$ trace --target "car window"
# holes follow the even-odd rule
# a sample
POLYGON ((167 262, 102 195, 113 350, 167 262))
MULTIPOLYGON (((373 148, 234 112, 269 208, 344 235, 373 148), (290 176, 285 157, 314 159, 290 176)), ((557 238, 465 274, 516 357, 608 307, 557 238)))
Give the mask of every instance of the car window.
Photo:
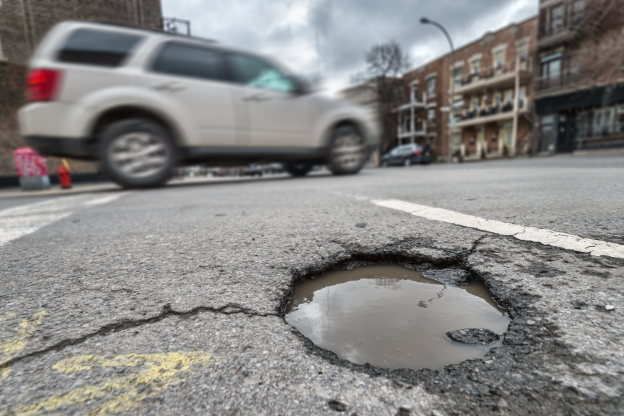
POLYGON ((103 30, 85 29, 77 29, 71 33, 65 43, 58 52, 57 59, 62 62, 111 67, 115 67, 121 65, 126 58, 143 38, 142 36, 103 30))
POLYGON ((249 56, 236 54, 229 54, 229 60, 233 81, 246 86, 284 92, 291 92, 295 91, 295 84, 287 75, 264 60, 249 56))
POLYGON ((197 78, 212 80, 224 80, 223 59, 222 53, 208 48, 188 44, 180 42, 169 42, 159 51, 157 56, 152 65, 151 71, 155 72, 197 78))

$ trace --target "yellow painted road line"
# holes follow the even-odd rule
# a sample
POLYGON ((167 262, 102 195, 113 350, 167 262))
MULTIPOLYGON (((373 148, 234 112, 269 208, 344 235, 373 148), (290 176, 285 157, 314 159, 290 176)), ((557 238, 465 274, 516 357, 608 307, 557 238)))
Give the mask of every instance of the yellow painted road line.
MULTIPOLYGON (((6 341, 0 341, 0 385, 10 375, 11 367, 8 363, 8 361, 16 357, 26 346, 28 338, 30 338, 35 330, 41 323, 41 322, 46 315, 46 311, 40 311, 31 316, 32 317, 24 318, 19 324, 17 336, 6 341)), ((13 318, 15 314, 11 312, 0 315, 0 322, 13 318)))
POLYGON ((108 401, 88 413, 89 415, 110 414, 118 414, 127 412, 147 398, 158 396, 167 389, 182 382, 189 375, 184 373, 195 365, 206 366, 214 363, 210 353, 199 351, 149 354, 131 354, 110 358, 99 356, 86 355, 63 360, 52 366, 55 370, 65 373, 71 373, 91 370, 95 367, 117 367, 140 368, 141 370, 97 384, 75 389, 67 393, 47 398, 36 403, 24 405, 15 408, 9 409, 7 414, 19 416, 32 416, 55 411, 69 406, 81 404, 89 401, 111 397, 108 401))

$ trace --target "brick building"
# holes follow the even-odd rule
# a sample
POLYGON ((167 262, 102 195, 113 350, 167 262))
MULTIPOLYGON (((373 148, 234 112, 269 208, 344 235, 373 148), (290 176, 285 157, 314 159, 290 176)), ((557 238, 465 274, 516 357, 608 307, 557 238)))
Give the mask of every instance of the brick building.
POLYGON ((540 5, 535 106, 539 121, 536 138, 535 150, 541 153, 620 151, 624 151, 624 7, 621 0, 541 0, 540 5))
POLYGON ((398 127, 397 138, 399 143, 414 142, 431 145, 438 157, 445 158, 449 153, 469 159, 528 153, 531 144, 534 59, 536 52, 538 19, 535 17, 494 32, 489 32, 479 39, 456 50, 454 57, 449 53, 404 75, 405 86, 409 93, 409 101, 397 109, 398 127), (453 109, 451 113, 451 83, 454 83, 453 109), (449 119, 453 113, 454 125, 449 133, 449 119))
MULTIPOLYGON (((57 23, 66 20, 100 21, 158 29, 162 29, 162 16, 160 0, 0 0, 0 175, 15 175, 12 157, 12 151, 21 145, 17 127, 16 111, 24 104, 24 85, 29 58, 39 42, 49 29, 57 23)), ((94 165, 85 163, 73 163, 74 170, 91 171, 95 169, 94 165)), ((54 161, 52 161, 50 168, 54 169, 54 161)))

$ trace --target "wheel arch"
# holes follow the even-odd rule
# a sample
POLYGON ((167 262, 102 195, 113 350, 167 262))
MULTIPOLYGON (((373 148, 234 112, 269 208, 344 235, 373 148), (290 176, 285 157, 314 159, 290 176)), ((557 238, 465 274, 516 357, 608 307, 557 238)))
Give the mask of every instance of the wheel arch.
POLYGON ((362 122, 354 118, 345 117, 347 118, 341 118, 335 121, 328 126, 324 134, 323 144, 326 148, 330 148, 329 147, 333 132, 339 128, 345 126, 351 126, 356 128, 359 132, 359 133, 364 135, 364 138, 367 142, 367 137, 365 128, 362 122))
POLYGON ((158 123, 168 131, 175 143, 177 147, 183 146, 184 141, 182 137, 182 133, 178 127, 167 117, 159 112, 154 110, 138 106, 119 106, 104 110, 93 121, 89 129, 90 137, 96 139, 105 126, 115 122, 127 119, 137 118, 146 119, 158 123))

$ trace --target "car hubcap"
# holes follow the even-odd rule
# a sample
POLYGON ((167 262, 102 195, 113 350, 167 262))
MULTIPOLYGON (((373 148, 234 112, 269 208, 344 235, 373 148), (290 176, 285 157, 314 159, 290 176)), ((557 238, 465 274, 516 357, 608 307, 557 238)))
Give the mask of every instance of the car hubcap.
POLYGON ((138 178, 145 177, 155 174, 162 170, 166 166, 169 156, 169 151, 163 139, 155 135, 143 132, 137 132, 120 136, 113 141, 109 147, 109 159, 115 169, 127 176, 138 178))
POLYGON ((362 137, 355 133, 351 133, 336 138, 333 143, 332 154, 333 163, 347 169, 359 166, 365 156, 365 148, 362 144, 362 137))

